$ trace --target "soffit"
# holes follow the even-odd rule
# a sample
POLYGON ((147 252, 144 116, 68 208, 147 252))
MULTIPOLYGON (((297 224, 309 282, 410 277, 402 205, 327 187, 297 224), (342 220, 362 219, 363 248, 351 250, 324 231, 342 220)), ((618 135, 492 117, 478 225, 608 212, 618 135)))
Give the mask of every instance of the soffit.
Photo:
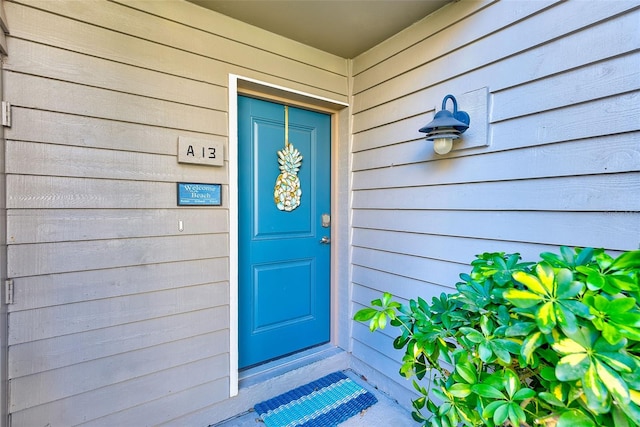
POLYGON ((353 0, 349 1, 333 0, 188 0, 193 3, 246 23, 344 58, 353 58, 425 17, 452 0, 353 0))

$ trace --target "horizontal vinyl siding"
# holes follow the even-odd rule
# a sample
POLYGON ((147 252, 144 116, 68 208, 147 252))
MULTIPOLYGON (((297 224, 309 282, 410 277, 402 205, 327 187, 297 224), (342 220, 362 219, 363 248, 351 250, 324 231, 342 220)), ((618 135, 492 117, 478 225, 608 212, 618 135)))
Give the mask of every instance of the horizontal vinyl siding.
MULTIPOLYGON (((8 320, 6 304, 3 304, 0 308, 0 344, 0 376, 0 402, 2 402, 2 406, 0 406, 0 424, 7 425, 8 413, 7 404, 9 399, 8 390, 8 375, 7 371, 8 361, 7 337, 8 331, 8 320)), ((4 224, 0 228, 0 278, 4 281, 7 277, 7 243, 6 228, 7 215, 6 204, 5 147, 4 130, 0 138, 0 224, 4 224)), ((4 31, 0 31, 0 51, 4 57, 6 53, 6 40, 4 31)), ((3 12, 0 16, 0 22, 6 29, 6 21, 3 12)), ((4 85, 0 82, 0 96, 3 96, 3 89, 4 85)), ((2 71, 2 66, 0 66, 0 74, 2 71)))
POLYGON ((7 39, 9 54, 4 64, 5 99, 12 104, 12 126, 6 130, 8 276, 14 279, 15 303, 9 306, 9 367, 12 426, 129 425, 179 424, 186 417, 203 425, 218 421, 213 406, 229 396, 229 196, 228 157, 221 168, 177 163, 177 141, 180 136, 204 139, 228 145, 228 75, 232 73, 343 102, 347 101, 347 61, 180 1, 75 1, 21 0, 4 2, 12 34, 7 39), (176 182, 222 183, 222 207, 209 208, 176 207, 176 182), (183 221, 185 231, 178 231, 178 221, 183 221))
MULTIPOLYGON (((637 31, 640 15, 636 1, 586 2, 566 1, 485 1, 453 3, 354 60, 353 67, 353 142, 352 257, 353 311, 363 308, 384 291, 390 291, 402 301, 420 296, 428 300, 442 292, 454 292, 459 273, 466 272, 475 255, 487 251, 520 252, 526 260, 537 259, 539 252, 557 251, 559 245, 604 247, 612 252, 637 249, 640 241, 640 35, 637 31), (431 120, 446 93, 455 94, 461 111, 467 108, 460 101, 461 94, 488 87, 488 117, 471 116, 470 127, 487 126, 489 146, 453 152, 445 156, 437 156, 418 129, 431 120)), ((396 376, 402 356, 391 346, 394 329, 370 334, 364 325, 354 324, 352 342, 353 354, 410 390, 412 385, 396 376)))

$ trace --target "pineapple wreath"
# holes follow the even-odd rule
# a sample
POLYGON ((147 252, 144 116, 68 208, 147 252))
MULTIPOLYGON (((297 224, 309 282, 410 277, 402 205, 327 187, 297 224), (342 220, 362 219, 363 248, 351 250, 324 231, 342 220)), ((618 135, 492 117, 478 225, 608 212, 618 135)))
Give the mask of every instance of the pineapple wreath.
POLYGON ((279 210, 289 212, 297 208, 301 202, 302 191, 300 185, 300 181, 297 175, 302 163, 302 156, 298 150, 289 142, 288 133, 288 106, 284 106, 285 118, 285 147, 281 150, 277 152, 280 172, 274 187, 274 202, 279 210))

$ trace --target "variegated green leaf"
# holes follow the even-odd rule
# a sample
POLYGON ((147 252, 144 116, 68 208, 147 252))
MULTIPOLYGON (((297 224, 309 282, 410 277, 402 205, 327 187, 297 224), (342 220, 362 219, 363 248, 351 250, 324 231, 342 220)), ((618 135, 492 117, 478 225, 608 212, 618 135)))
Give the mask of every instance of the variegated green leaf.
POLYGON ((517 375, 512 371, 508 369, 504 371, 504 382, 505 390, 509 398, 513 398, 513 395, 517 392, 520 387, 520 381, 517 375))
POLYGON ((560 300, 559 303, 571 311, 575 314, 586 319, 590 319, 594 317, 591 313, 589 307, 583 303, 579 301, 570 299, 571 300, 560 300))
POLYGON ((442 401, 446 401, 449 399, 441 389, 436 387, 437 388, 433 388, 431 391, 435 397, 442 401))
POLYGON ((452 396, 459 398, 464 398, 468 396, 472 393, 471 386, 468 384, 460 383, 456 383, 447 389, 452 396))
POLYGON ((609 267, 609 270, 619 270, 631 268, 639 268, 640 264, 640 250, 636 250, 634 251, 626 252, 617 257, 609 267))
POLYGON ((451 403, 446 402, 439 406, 438 411, 438 415, 442 416, 441 417, 445 415, 451 411, 452 407, 451 403))
POLYGON ((359 321, 368 321, 372 319, 378 312, 378 310, 370 308, 364 308, 356 312, 354 316, 354 320, 359 321))
POLYGON ((630 388, 631 399, 634 399, 634 396, 637 396, 639 400, 636 403, 640 405, 640 367, 636 367, 632 372, 628 373, 622 373, 621 375, 630 388))
POLYGON ((607 389, 598 376, 595 366, 590 365, 588 369, 583 376, 582 383, 585 395, 587 399, 587 405, 590 410, 596 413, 606 413, 610 407, 610 397, 607 389))
POLYGON ((633 372, 636 367, 633 359, 625 354, 619 353, 598 353, 597 358, 604 362, 612 368, 617 371, 621 373, 629 373, 633 372))
POLYGON ((461 327, 459 330, 465 335, 468 340, 472 342, 477 344, 482 342, 486 339, 483 334, 475 329, 467 327, 461 327))
POLYGON ((553 393, 547 392, 541 392, 540 394, 539 392, 539 397, 548 403, 554 406, 563 407, 565 406, 565 403, 557 397, 553 393))
MULTIPOLYGON (((386 327, 387 323, 387 317, 385 313, 383 312, 379 312, 377 315, 377 328, 382 329, 384 329, 386 327)), ((372 327, 369 328, 373 331, 372 327)))
POLYGON ((503 297, 517 307, 522 308, 529 308, 534 306, 538 304, 543 301, 543 297, 540 295, 529 291, 516 289, 509 289, 504 291, 503 297))
POLYGON ((610 368, 596 359, 595 362, 596 371, 601 380, 605 385, 613 397, 622 403, 628 403, 630 400, 630 395, 626 384, 615 371, 610 368))
MULTIPOLYGON (((535 271, 540 283, 543 287, 546 295, 550 296, 554 296, 555 280, 555 274, 553 269, 550 265, 545 262, 541 262, 536 266, 535 271)), ((560 271, 567 271, 564 269, 560 271)))
POLYGON ((532 361, 531 359, 534 351, 539 347, 545 342, 544 335, 540 332, 536 332, 527 336, 523 342, 521 349, 521 354, 525 359, 526 363, 531 363, 532 361))
POLYGON ((516 281, 522 284, 528 288, 532 292, 542 296, 552 296, 548 293, 546 288, 536 276, 526 273, 522 271, 516 271, 512 276, 516 281))
POLYGON ((483 362, 488 362, 491 358, 493 356, 493 352, 490 346, 487 341, 480 343, 478 347, 478 354, 480 358, 483 362))
POLYGON ((556 317, 553 302, 545 302, 540 308, 537 313, 536 318, 536 322, 540 330, 544 333, 550 333, 556 325, 556 317))
POLYGON ((556 351, 560 353, 565 355, 575 353, 586 353, 586 348, 580 343, 571 338, 564 337, 558 340, 552 344, 552 348, 556 351))
POLYGON ((556 320, 558 325, 566 332, 571 333, 577 331, 578 327, 578 323, 575 315, 561 304, 557 303, 554 306, 556 320))
POLYGON ((480 325, 482 333, 486 336, 492 335, 494 330, 494 323, 488 316, 484 315, 480 317, 480 325))
POLYGON ((621 334, 626 338, 630 340, 636 341, 640 341, 640 328, 630 327, 623 325, 617 324, 619 325, 617 325, 619 329, 621 334))
POLYGON ((511 355, 507 348, 507 344, 506 346, 504 342, 507 340, 497 339, 489 341, 489 345, 493 353, 503 362, 508 365, 511 361, 511 355))
POLYGON ((518 322, 508 327, 505 332, 505 336, 510 337, 523 336, 527 336, 533 332, 537 327, 535 323, 528 322, 518 322))
POLYGON ((586 353, 575 353, 562 357, 556 366, 555 371, 556 377, 561 381, 571 381, 580 379, 591 366, 591 361, 586 353))
POLYGON ((636 278, 636 280, 629 275, 621 274, 617 274, 615 275, 609 275, 605 276, 605 280, 608 285, 618 290, 633 292, 638 291, 640 287, 636 278))
POLYGON ((456 372, 469 384, 474 384, 477 382, 477 378, 476 373, 471 364, 458 363, 455 367, 456 372))
POLYGON ((581 293, 584 289, 585 285, 581 282, 577 281, 572 281, 573 275, 567 270, 561 270, 558 276, 558 280, 556 294, 557 298, 562 299, 569 299, 575 297, 581 293), (565 280, 561 280, 562 277, 565 280))

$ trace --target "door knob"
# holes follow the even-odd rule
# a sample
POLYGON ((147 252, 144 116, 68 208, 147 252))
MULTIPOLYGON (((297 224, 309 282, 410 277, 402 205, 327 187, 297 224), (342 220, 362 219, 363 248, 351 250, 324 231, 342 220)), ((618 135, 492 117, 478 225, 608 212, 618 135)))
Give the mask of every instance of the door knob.
POLYGON ((325 244, 329 244, 331 240, 330 239, 329 237, 325 236, 323 236, 320 241, 320 243, 325 244))

